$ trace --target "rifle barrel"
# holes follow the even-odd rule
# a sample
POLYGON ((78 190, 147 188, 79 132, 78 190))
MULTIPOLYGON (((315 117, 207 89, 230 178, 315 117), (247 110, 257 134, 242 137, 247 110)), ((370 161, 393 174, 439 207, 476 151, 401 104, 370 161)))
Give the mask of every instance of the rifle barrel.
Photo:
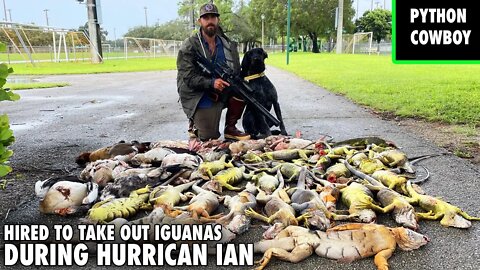
POLYGON ((212 64, 208 59, 201 55, 202 54, 197 53, 197 62, 202 69, 204 73, 208 73, 210 75, 215 75, 222 79, 226 81, 232 86, 234 90, 240 97, 244 99, 263 115, 271 122, 276 126, 280 126, 280 121, 276 118, 260 103, 246 92, 253 93, 254 91, 239 77, 234 76, 233 71, 227 66, 222 66, 218 63, 212 64))

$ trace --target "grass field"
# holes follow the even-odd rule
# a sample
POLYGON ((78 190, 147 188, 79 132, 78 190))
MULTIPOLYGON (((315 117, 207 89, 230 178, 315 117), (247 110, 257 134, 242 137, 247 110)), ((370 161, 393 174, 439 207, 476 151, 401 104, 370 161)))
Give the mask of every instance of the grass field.
MULTIPOLYGON (((0 62, 4 62, 8 63, 8 61, 25 61, 30 62, 28 55, 26 54, 21 55, 17 53, 12 53, 8 54, 3 52, 0 55, 0 62)), ((90 51, 77 51, 76 53, 70 52, 69 55, 69 59, 72 60, 78 59, 81 61, 90 62, 89 58, 91 57, 90 51)), ((32 58, 36 61, 41 60, 48 60, 53 62, 54 56, 54 52, 48 53, 38 53, 32 54, 32 58)), ((113 57, 116 58, 124 58, 125 54, 123 51, 119 52, 112 52, 104 51, 103 54, 104 59, 108 59, 113 57)), ((149 56, 142 53, 129 52, 128 55, 130 57, 138 57, 149 56)), ((62 50, 59 57, 62 61, 66 59, 66 55, 62 50)))
MULTIPOLYGON (((270 54, 266 63, 292 72, 303 78, 334 92, 343 94, 352 100, 360 104, 369 106, 377 110, 391 112, 401 116, 419 117, 434 121, 458 124, 466 124, 469 128, 474 130, 480 126, 480 65, 396 65, 392 63, 390 56, 345 55, 301 53, 291 53, 290 58, 290 65, 285 65, 285 54, 270 54)), ((39 63, 35 68, 28 64, 12 64, 14 75, 76 74, 115 72, 123 72, 172 70, 176 68, 174 56, 152 59, 107 60, 102 64, 92 64, 88 62, 53 63, 39 63)))
POLYGON ((171 70, 176 69, 176 59, 173 57, 161 57, 163 58, 137 59, 132 59, 126 60, 122 59, 110 60, 105 60, 103 64, 93 64, 90 62, 63 62, 59 63, 45 62, 37 63, 35 67, 30 64, 13 64, 9 65, 14 69, 13 75, 37 75, 60 74, 85 74, 100 73, 123 72, 152 71, 171 70))
MULTIPOLYGON (((30 61, 28 55, 26 54, 21 55, 17 53, 12 53, 8 54, 4 53, 0 53, 0 62, 8 62, 8 60, 13 61, 25 61, 29 62, 30 61)), ((54 57, 54 53, 52 52, 50 53, 38 53, 32 54, 32 58, 35 60, 48 60, 53 61, 54 57)), ((77 58, 89 58, 90 56, 90 52, 84 52, 80 51, 73 54, 74 53, 69 53, 69 57, 72 59, 77 58)), ((60 59, 65 59, 66 57, 65 53, 64 52, 60 52, 60 59)))
POLYGON ((393 112, 399 116, 420 117, 430 120, 459 124, 466 124, 474 129, 480 126, 480 65, 397 65, 393 64, 390 56, 347 55, 300 53, 291 53, 290 58, 290 63, 287 67, 285 54, 271 54, 267 60, 268 64, 290 71, 299 76, 333 92, 340 93, 360 104, 369 106, 377 110, 393 112))
MULTIPOLYGON (((0 62, 8 63, 8 61, 25 61, 30 62, 30 59, 26 53, 21 54, 17 53, 12 53, 0 52, 0 62)), ((89 58, 92 57, 89 50, 82 49, 78 50, 74 53, 70 51, 68 54, 68 56, 71 61, 75 61, 76 59, 80 61, 90 62, 89 58)), ((53 51, 50 52, 42 53, 39 52, 31 54, 32 58, 36 61, 43 60, 53 61, 55 57, 53 51)), ((112 51, 104 50, 103 55, 104 59, 115 58, 125 58, 125 53, 123 50, 119 51, 112 51)), ((134 51, 130 49, 127 56, 130 57, 153 57, 153 53, 150 55, 142 52, 134 51)), ((68 57, 62 49, 59 56, 59 59, 64 60, 68 57)), ((160 57, 161 54, 157 53, 156 57, 160 57)))
POLYGON ((4 87, 5 88, 9 88, 13 90, 17 90, 36 89, 49 88, 58 87, 62 87, 67 86, 70 84, 61 82, 55 83, 43 82, 23 83, 9 83, 7 82, 4 87))

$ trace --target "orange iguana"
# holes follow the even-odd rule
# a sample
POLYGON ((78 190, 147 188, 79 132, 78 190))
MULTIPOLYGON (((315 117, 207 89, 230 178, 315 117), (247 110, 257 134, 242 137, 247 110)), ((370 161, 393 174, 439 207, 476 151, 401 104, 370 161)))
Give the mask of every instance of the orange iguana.
POLYGON ((311 231, 305 228, 297 226, 289 226, 283 230, 273 240, 263 240, 254 244, 254 251, 258 253, 264 253, 263 257, 259 262, 260 264, 257 270, 263 269, 274 256, 282 260, 295 263, 303 260, 311 255, 315 252, 319 256, 346 262, 350 262, 359 259, 374 256, 374 262, 378 270, 388 270, 388 264, 387 260, 391 257, 396 248, 397 244, 403 250, 412 250, 417 249, 429 242, 429 238, 423 235, 403 227, 390 228, 383 225, 373 224, 350 223, 334 227, 326 232, 318 231, 311 231))
POLYGON ((198 181, 192 187, 193 190, 197 195, 192 198, 187 206, 175 207, 177 209, 185 211, 185 210, 191 213, 192 218, 199 220, 203 222, 211 222, 223 216, 223 214, 211 215, 218 207, 220 205, 220 201, 224 199, 224 197, 221 197, 211 191, 202 188, 198 186, 198 181))

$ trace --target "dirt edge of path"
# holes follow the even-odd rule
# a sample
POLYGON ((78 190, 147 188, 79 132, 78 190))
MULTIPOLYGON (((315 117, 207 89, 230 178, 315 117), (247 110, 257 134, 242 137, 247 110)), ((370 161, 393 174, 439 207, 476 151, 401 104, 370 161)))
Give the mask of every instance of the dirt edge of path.
POLYGON ((445 149, 449 152, 474 164, 475 165, 480 167, 480 130, 462 125, 451 124, 439 122, 433 122, 420 118, 413 118, 401 117, 389 112, 379 112, 367 107, 364 107, 372 113, 383 119, 404 127, 412 133, 432 143, 441 148, 445 149))

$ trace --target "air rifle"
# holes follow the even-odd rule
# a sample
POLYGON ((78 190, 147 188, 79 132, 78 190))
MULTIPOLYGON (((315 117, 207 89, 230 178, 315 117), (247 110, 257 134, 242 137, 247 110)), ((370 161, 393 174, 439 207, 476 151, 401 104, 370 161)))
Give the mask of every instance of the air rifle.
POLYGON ((202 71, 203 72, 213 77, 220 78, 229 83, 235 93, 249 104, 255 108, 258 112, 265 116, 268 121, 272 123, 276 126, 280 126, 280 121, 276 118, 261 104, 257 100, 251 96, 253 94, 254 90, 249 86, 246 83, 240 76, 234 74, 233 70, 224 63, 223 64, 217 63, 211 63, 208 59, 201 55, 202 54, 197 53, 196 63, 201 67, 202 71))

